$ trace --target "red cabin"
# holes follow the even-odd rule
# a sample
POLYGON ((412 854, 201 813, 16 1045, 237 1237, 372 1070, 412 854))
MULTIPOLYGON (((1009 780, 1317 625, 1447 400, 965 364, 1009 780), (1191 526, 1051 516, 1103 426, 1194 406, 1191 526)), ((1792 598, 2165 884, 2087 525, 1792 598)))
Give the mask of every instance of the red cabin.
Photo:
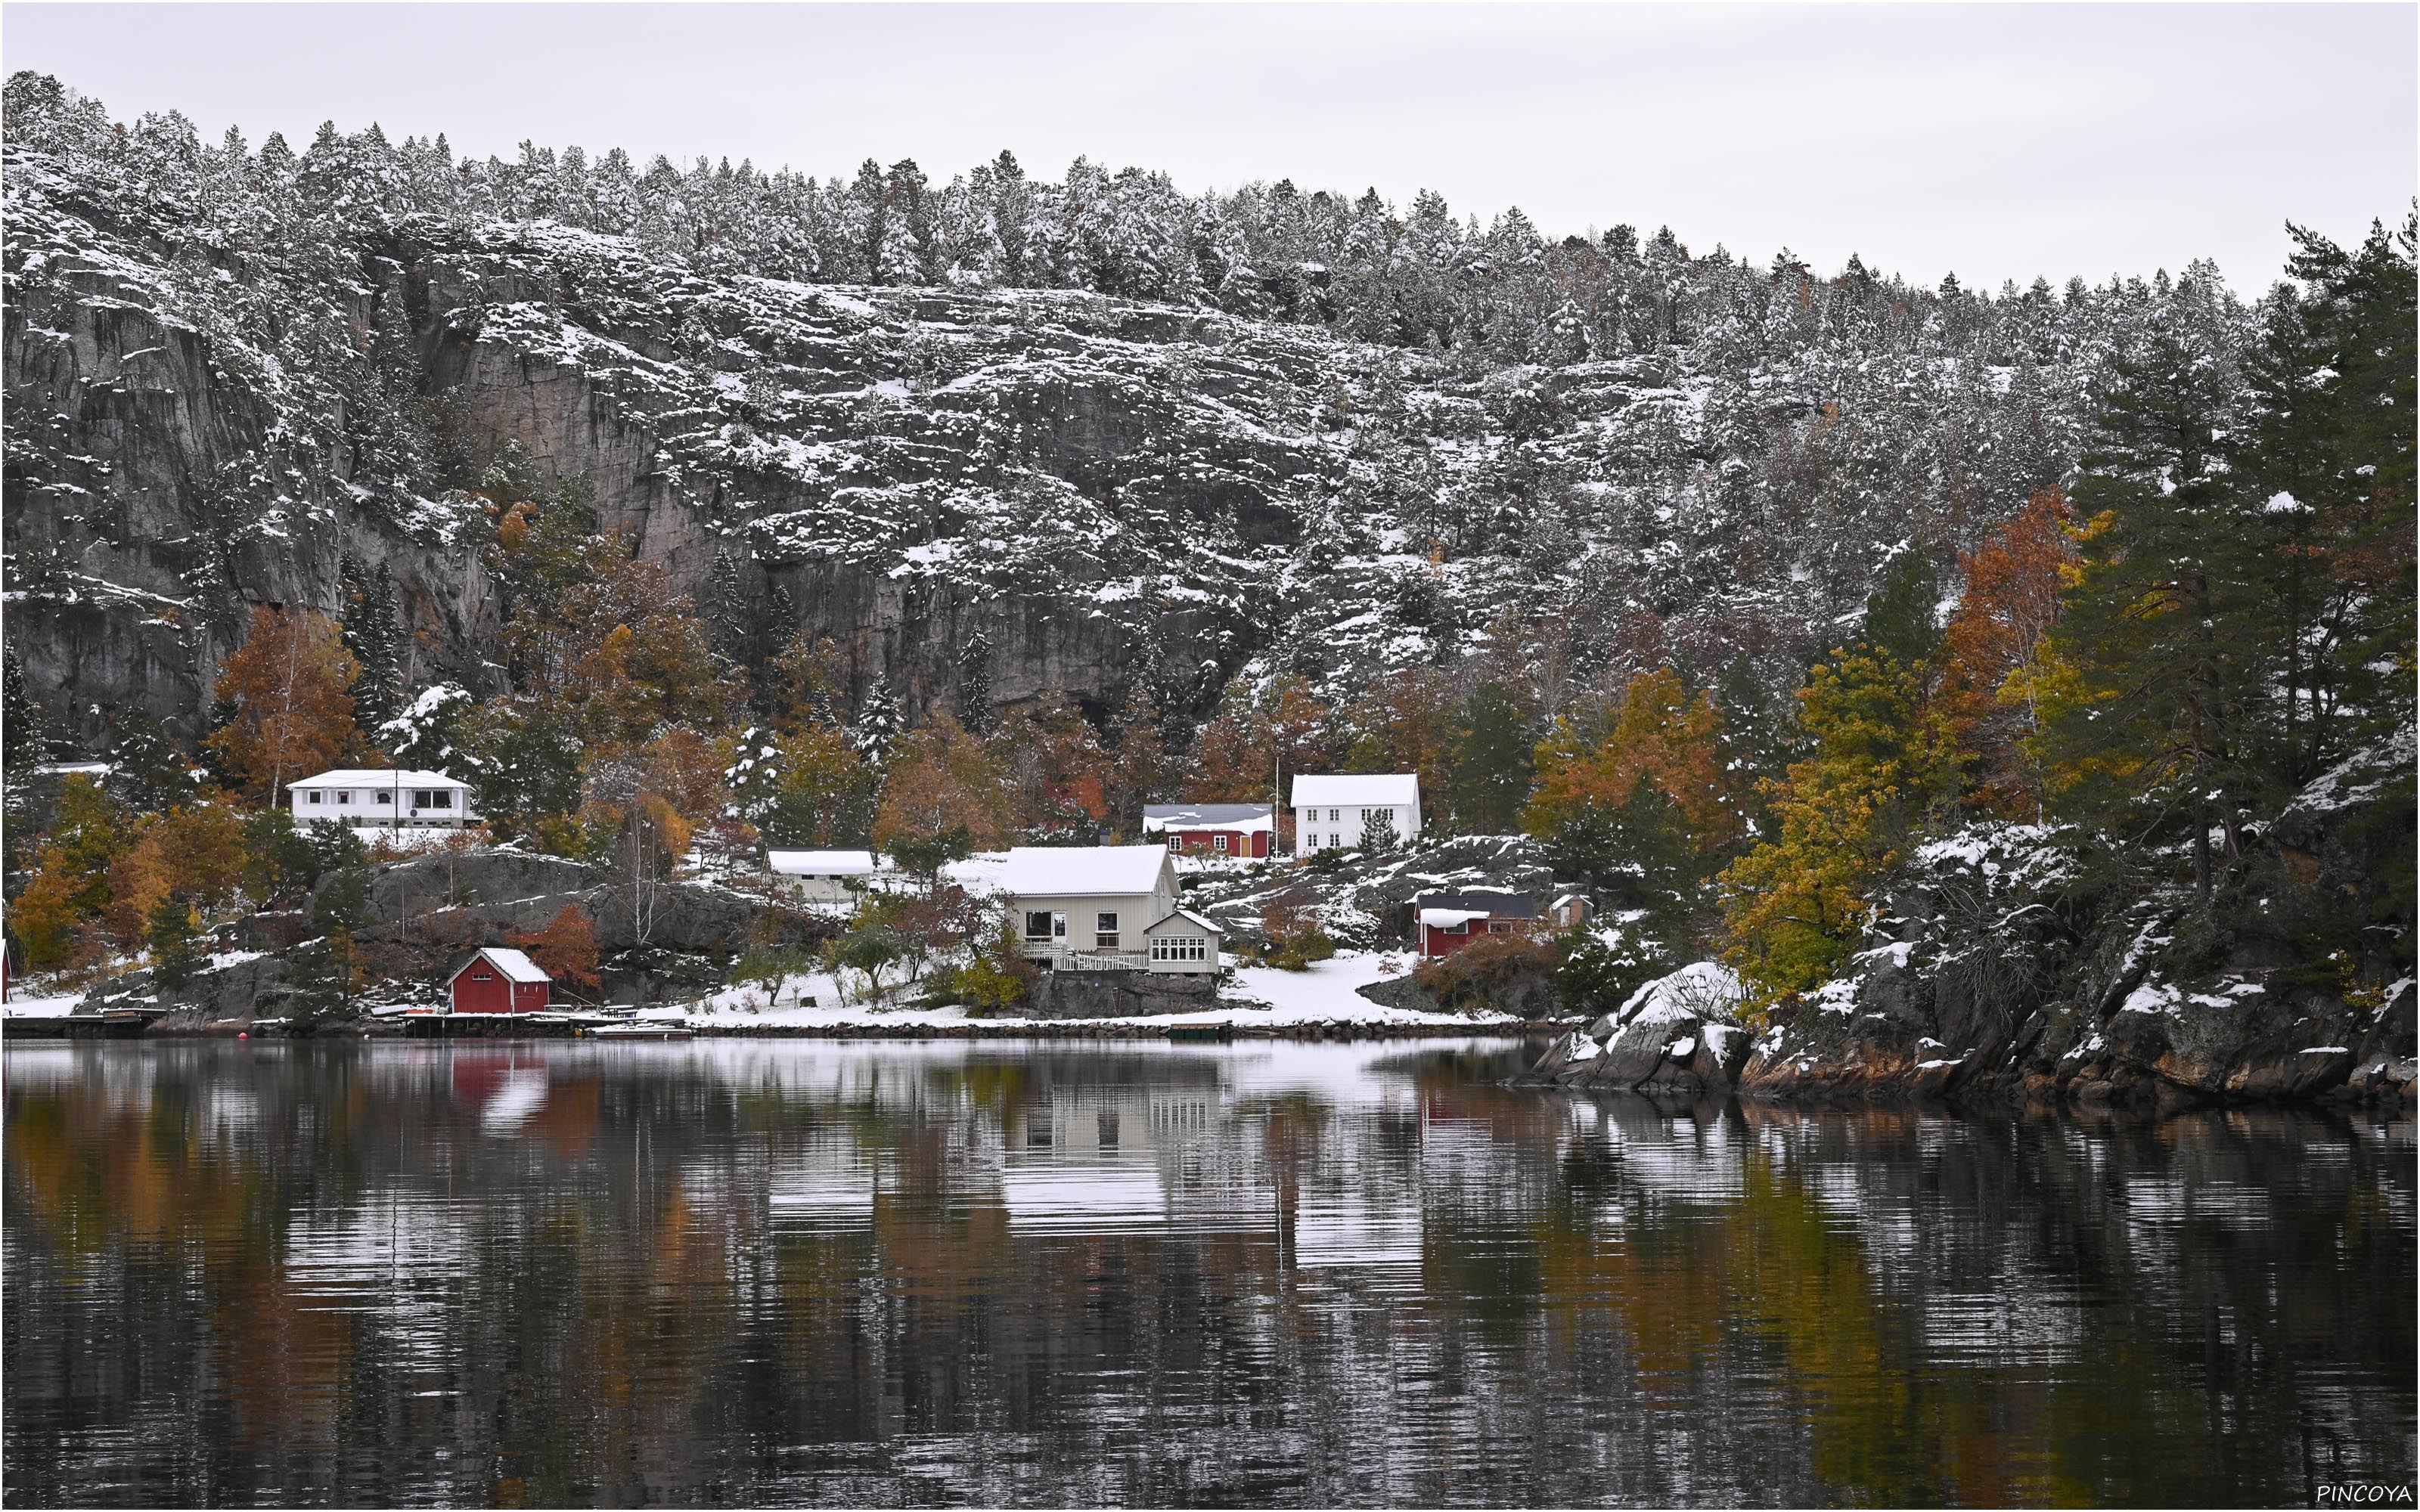
POLYGON ((550 1005, 551 977, 526 954, 519 949, 491 947, 480 950, 454 973, 450 985, 452 1011, 458 1013, 519 1013, 541 1011, 550 1005))
POLYGON ((1164 842, 1172 854, 1226 858, 1265 858, 1270 855, 1274 827, 1274 807, 1264 804, 1170 804, 1144 806, 1142 827, 1145 840, 1164 842))
POLYGON ((1450 954, 1484 934, 1534 933, 1541 925, 1541 910, 1535 900, 1516 894, 1493 892, 1427 893, 1415 898, 1415 936, 1419 956, 1437 959, 1450 954))

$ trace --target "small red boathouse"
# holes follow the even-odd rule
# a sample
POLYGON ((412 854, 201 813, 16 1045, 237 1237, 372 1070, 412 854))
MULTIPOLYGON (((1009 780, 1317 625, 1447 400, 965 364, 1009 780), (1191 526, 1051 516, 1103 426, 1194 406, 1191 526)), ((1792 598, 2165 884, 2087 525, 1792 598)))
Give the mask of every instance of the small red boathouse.
POLYGON ((522 950, 491 946, 480 950, 454 973, 450 985, 452 1012, 460 1013, 519 1013, 544 1011, 549 1005, 551 979, 522 950))

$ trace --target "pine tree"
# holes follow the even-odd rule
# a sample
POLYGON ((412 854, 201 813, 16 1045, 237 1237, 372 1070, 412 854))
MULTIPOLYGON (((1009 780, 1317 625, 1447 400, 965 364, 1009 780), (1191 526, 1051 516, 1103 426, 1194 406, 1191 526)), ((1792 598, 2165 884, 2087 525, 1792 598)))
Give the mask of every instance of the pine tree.
POLYGON ((184 800, 192 794, 191 767, 159 718, 138 705, 122 710, 113 721, 110 785, 113 795, 133 813, 154 813, 184 800))
POLYGON ((1490 681, 1474 689, 1460 710, 1450 751, 1450 790, 1457 820, 1466 833, 1502 834, 1514 830, 1530 792, 1533 765, 1530 737, 1525 732, 1521 706, 1502 684, 1490 681))
POLYGON ((2251 615, 2245 518, 2224 476, 2218 434, 2231 425, 2239 395, 2234 369, 2195 349, 2177 324, 2163 320, 2138 351, 2119 360, 2098 439, 2071 495, 2082 518, 2081 569, 2052 646, 2061 674, 2046 687, 2044 745, 2066 810, 2110 825, 2132 843, 2181 832, 2191 850, 2195 895, 2206 907, 2215 881, 2211 829, 2221 825, 2236 850, 2247 785, 2242 764, 2248 705, 2257 693, 2257 662, 2243 635, 2251 615))
POLYGON ((869 687, 849 734, 853 745, 865 761, 879 767, 905 728, 901 711, 885 677, 877 673, 869 687))
POLYGON ((960 720, 969 731, 980 736, 990 734, 996 726, 996 711, 993 705, 990 671, 991 644, 987 632, 978 627, 964 642, 958 656, 960 720))
POLYGON ((709 573, 709 616, 718 647, 734 659, 751 660, 752 639, 747 597, 741 585, 739 569, 726 548, 719 547, 709 573))
POLYGON ((25 683, 23 667, 14 651, 0 652, 0 767, 12 781, 47 758, 41 706, 33 702, 25 683))
POLYGON ((192 903, 178 891, 163 892, 151 906, 146 919, 145 936, 158 987, 170 991, 179 990, 190 981, 199 963, 197 924, 192 903))

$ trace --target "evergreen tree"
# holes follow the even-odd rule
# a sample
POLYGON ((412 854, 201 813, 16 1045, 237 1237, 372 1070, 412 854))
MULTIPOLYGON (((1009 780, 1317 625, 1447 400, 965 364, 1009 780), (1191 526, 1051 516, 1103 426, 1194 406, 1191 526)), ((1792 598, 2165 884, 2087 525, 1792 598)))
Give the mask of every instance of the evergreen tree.
POLYGON ((163 892, 148 910, 146 921, 146 941, 151 959, 156 985, 173 993, 189 983, 199 963, 197 922, 192 903, 178 891, 163 892))
POLYGON ((342 640, 360 669, 349 689, 356 724, 374 740, 380 726, 396 716, 401 704, 400 634, 392 576, 383 563, 373 572, 365 570, 357 560, 347 554, 340 565, 340 583, 344 604, 341 619, 342 640))
POLYGON ((1456 817, 1466 833, 1509 833, 1517 827, 1522 807, 1528 799, 1533 771, 1532 743, 1525 732, 1521 707, 1505 685, 1491 680, 1473 690, 1459 712, 1450 751, 1450 794, 1456 817))
POLYGON ((116 799, 135 813, 156 813, 186 799, 192 791, 191 767, 159 718, 138 705, 123 710, 113 719, 110 788, 116 799))
POLYGON ((1864 611, 1860 640, 1864 646, 1910 669, 1928 668, 1936 658, 1943 632, 1937 611, 1942 595, 1940 579, 1928 554, 1912 547, 1898 552, 1885 564, 1864 611))
POLYGON ((747 598, 741 584, 739 569, 726 548, 719 547, 709 573, 709 615, 717 646, 727 655, 743 661, 750 659, 753 640, 747 598))
POLYGON ((885 677, 877 673, 869 687, 850 733, 851 741, 864 761, 878 766, 883 763, 904 729, 904 717, 885 677))
POLYGON ((2244 633, 2253 614, 2244 513, 2226 479, 2218 435, 2231 426, 2239 397, 2235 370, 2195 349, 2177 324, 2163 321, 2138 350, 2119 362, 2094 448, 2071 494, 2083 525, 2081 569, 2050 647, 2062 674, 2046 693, 2044 742, 2065 810, 2109 825, 2131 842, 2180 836, 2190 845, 2195 895, 2207 905, 2213 887, 2212 827, 2222 825, 2234 851, 2247 796, 2242 746, 2249 705, 2257 695, 2257 658, 2244 633))
POLYGON ((0 654, 0 764, 9 775, 23 773, 46 758, 41 706, 31 702, 20 660, 12 650, 0 654))
POLYGON ((2396 236, 2374 224, 2367 241, 2350 252, 2299 226, 2290 271, 2303 286, 2282 285, 2245 368, 2254 417, 2229 439, 2230 484, 2240 495, 2250 556, 2246 594, 2265 697, 2244 751, 2271 810, 2364 741, 2409 721, 2413 601, 2410 530, 2414 500, 2414 222, 2396 236))
POLYGON ((991 733, 997 722, 992 698, 990 671, 991 644, 987 633, 979 627, 962 645, 958 657, 960 720, 969 731, 980 736, 991 733))

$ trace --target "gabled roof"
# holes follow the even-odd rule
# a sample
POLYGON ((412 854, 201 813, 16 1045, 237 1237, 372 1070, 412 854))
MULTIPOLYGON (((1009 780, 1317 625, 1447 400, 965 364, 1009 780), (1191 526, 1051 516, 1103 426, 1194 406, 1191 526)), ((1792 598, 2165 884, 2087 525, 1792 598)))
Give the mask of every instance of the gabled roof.
POLYGON ((1265 804, 1156 804, 1143 807, 1142 831, 1149 834, 1172 829, 1209 828, 1252 832, 1274 828, 1273 807, 1265 804))
POLYGON ((370 787, 375 788, 441 788, 468 789, 470 784, 440 772, 408 769, 334 769, 285 784, 289 788, 370 787))
POLYGON ((1225 932, 1221 926, 1204 916, 1183 909, 1177 909, 1144 929, 1142 933, 1148 935, 1160 931, 1163 927, 1179 920, 1185 921, 1214 935, 1223 936, 1225 932))
POLYGON ((1008 852, 995 885, 1004 893, 1022 897, 1148 894, 1155 891, 1169 862, 1167 851, 1158 846, 1094 846, 1090 847, 1015 847, 1008 852))
POLYGON ((768 850, 768 869, 775 874, 804 876, 871 876, 876 865, 873 853, 865 850, 768 850))
POLYGON ((449 983, 479 960, 485 957, 506 980, 519 983, 551 982, 551 977, 520 949, 500 947, 486 947, 475 952, 452 974, 449 983))
POLYGON ((1310 805, 1416 807, 1419 797, 1417 773, 1393 774, 1350 775, 1335 774, 1299 775, 1294 779, 1291 806, 1299 808, 1310 805))
POLYGON ((1541 906, 1534 898, 1507 891, 1476 890, 1457 893, 1423 893, 1415 898, 1414 904, 1423 917, 1432 912, 1453 912, 1475 918, 1515 919, 1536 918, 1541 916, 1541 906))

